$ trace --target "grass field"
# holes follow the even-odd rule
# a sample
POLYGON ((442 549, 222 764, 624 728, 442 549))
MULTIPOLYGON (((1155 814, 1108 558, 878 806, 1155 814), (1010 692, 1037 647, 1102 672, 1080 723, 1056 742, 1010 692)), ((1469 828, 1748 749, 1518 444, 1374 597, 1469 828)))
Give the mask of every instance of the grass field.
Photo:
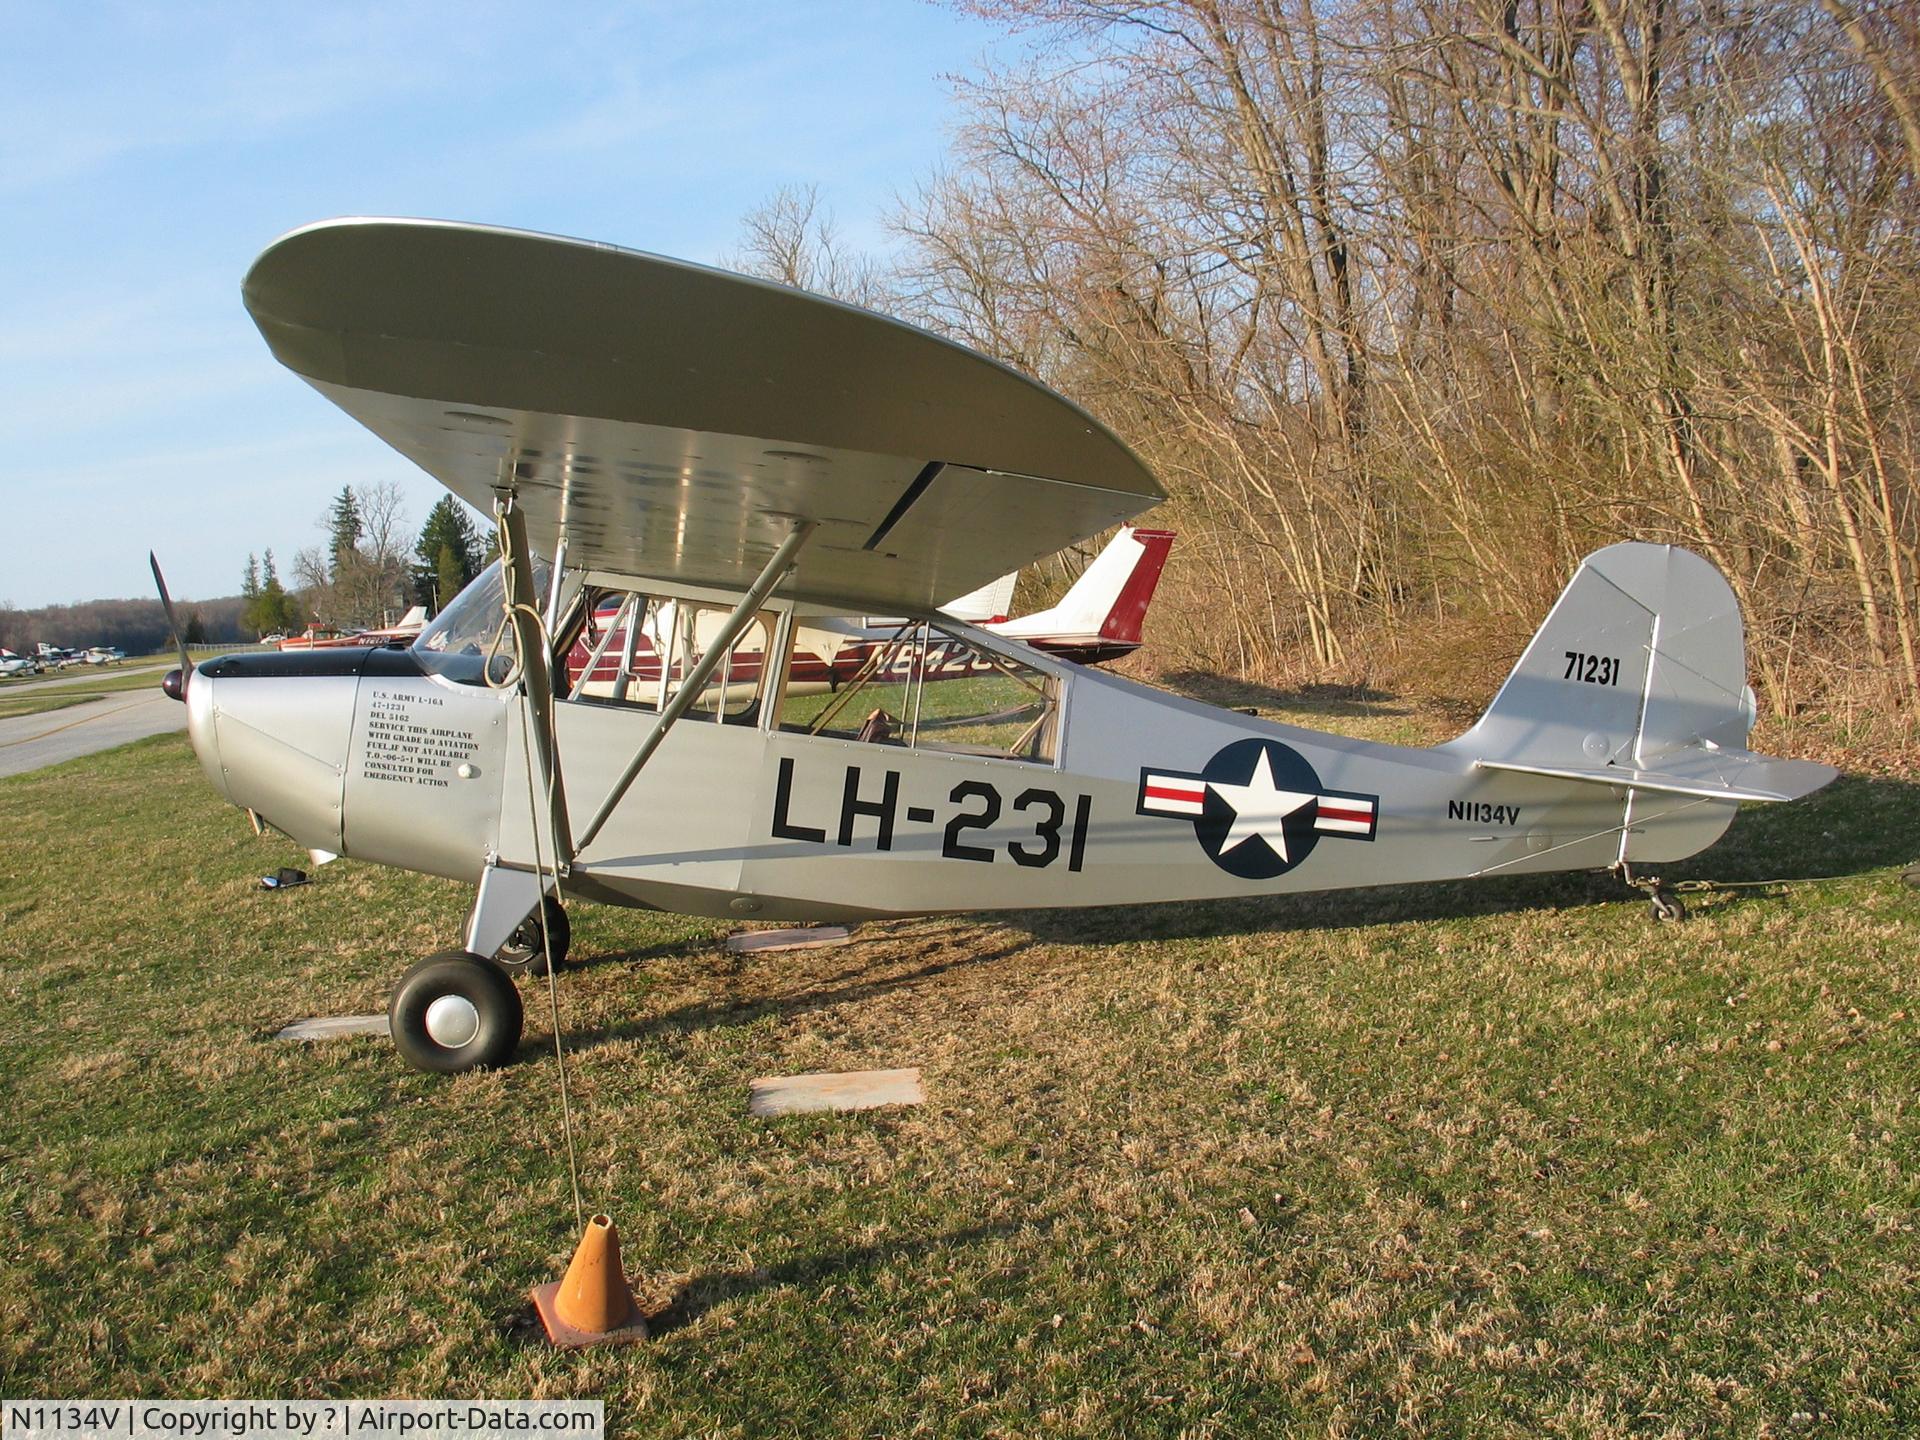
POLYGON ((152 693, 158 689, 161 671, 156 668, 138 671, 126 672, 116 670, 72 677, 75 683, 38 686, 28 684, 12 689, 0 689, 0 719, 58 711, 105 697, 137 691, 152 693))
POLYGON ((95 691, 73 692, 57 691, 52 693, 11 696, 0 694, 0 719, 54 712, 101 699, 101 693, 95 691))
MULTIPOLYGON (((378 1010, 403 966, 455 937, 467 894, 456 885, 340 862, 303 890, 261 892, 254 877, 298 857, 216 802, 180 737, 166 737, 0 784, 0 1394, 19 1395, 604 1395, 615 1435, 1517 1436, 1910 1435, 1920 1430, 1920 1132, 1914 1109, 1920 896, 1898 874, 1920 851, 1916 787, 1896 780, 1845 780, 1804 804, 1747 814, 1689 873, 1741 880, 1817 876, 1820 884, 1693 896, 1694 920, 1659 928, 1603 879, 1574 876, 1216 905, 869 924, 843 949, 728 957, 716 923, 580 906, 562 993, 589 1206, 612 1212, 659 1336, 639 1348, 562 1355, 539 1341, 524 1289, 559 1274, 574 1240, 543 991, 529 990, 529 1033, 516 1066, 448 1081, 407 1071, 383 1042, 270 1043, 289 1019, 378 1010), (930 1103, 912 1110, 756 1122, 743 1102, 757 1074, 923 1065, 930 1103)), ((1378 734, 1426 725, 1386 701, 1313 717, 1378 734)))

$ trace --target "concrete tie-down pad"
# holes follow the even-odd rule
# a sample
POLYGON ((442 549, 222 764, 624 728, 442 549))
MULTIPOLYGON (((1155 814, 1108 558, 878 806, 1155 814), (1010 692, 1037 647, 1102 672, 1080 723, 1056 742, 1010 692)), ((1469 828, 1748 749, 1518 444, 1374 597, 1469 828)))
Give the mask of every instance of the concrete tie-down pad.
POLYGON ((803 928, 767 930, 740 933, 727 937, 726 948, 733 952, 782 951, 836 946, 849 942, 851 932, 843 925, 803 928))
POLYGON ((898 1069, 756 1078, 750 1085, 749 1114, 758 1117, 825 1111, 853 1111, 897 1105, 919 1105, 926 1100, 919 1067, 898 1069))
POLYGON ((355 1036, 387 1036, 390 1032, 387 1014, 360 1016, 324 1017, 294 1022, 277 1032, 274 1039, 286 1041, 313 1041, 355 1036))

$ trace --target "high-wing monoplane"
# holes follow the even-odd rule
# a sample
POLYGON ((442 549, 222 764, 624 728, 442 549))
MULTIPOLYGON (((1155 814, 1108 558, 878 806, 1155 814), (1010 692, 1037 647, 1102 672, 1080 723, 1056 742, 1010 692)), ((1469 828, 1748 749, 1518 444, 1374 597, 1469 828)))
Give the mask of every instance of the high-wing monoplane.
POLYGON ((346 219, 297 230, 266 249, 245 279, 244 300, 275 357, 458 496, 496 516, 503 555, 409 647, 225 656, 169 676, 206 775, 224 797, 311 849, 461 879, 477 892, 459 947, 411 967, 391 999, 392 1034, 409 1061, 442 1072, 502 1062, 515 1051, 523 1013, 508 967, 565 955, 564 897, 764 921, 1189 900, 1587 868, 1638 878, 1715 842, 1742 802, 1791 800, 1831 779, 1827 766, 1752 754, 1741 615, 1726 581, 1700 557, 1667 545, 1618 543, 1587 557, 1478 724, 1433 750, 1388 746, 1286 726, 1166 694, 940 613, 940 603, 1147 510, 1164 496, 1144 462, 1080 408, 1007 367, 902 323, 772 284, 612 247, 472 225, 346 219), (900 616, 846 673, 825 673, 808 637, 900 616))

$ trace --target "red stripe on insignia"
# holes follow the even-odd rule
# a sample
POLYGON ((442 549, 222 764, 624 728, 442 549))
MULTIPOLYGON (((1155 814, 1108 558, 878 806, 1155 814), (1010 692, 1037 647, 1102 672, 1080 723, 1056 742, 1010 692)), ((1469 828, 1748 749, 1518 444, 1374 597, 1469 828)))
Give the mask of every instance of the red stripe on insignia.
POLYGON ((1149 784, 1144 788, 1143 795, 1149 799, 1195 802, 1204 801, 1205 789, 1204 785, 1197 785, 1190 789, 1178 789, 1160 785, 1149 784))
POLYGON ((1362 810, 1337 808, 1322 803, 1318 808, 1317 815, 1318 819, 1341 821, 1366 824, 1372 821, 1373 813, 1370 809, 1362 810))

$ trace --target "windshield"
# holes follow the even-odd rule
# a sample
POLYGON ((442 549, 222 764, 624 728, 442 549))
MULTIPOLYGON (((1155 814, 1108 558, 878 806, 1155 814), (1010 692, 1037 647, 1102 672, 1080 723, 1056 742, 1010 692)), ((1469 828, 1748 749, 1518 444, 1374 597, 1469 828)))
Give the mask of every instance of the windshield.
MULTIPOLYGON (((424 671, 458 683, 479 685, 487 682, 487 655, 492 651, 492 683, 501 684, 512 674, 516 649, 511 625, 502 630, 504 618, 504 586, 501 561, 497 559, 463 589, 424 630, 411 648, 424 671)), ((545 560, 534 558, 534 592, 544 600, 549 586, 550 568, 545 560)))

